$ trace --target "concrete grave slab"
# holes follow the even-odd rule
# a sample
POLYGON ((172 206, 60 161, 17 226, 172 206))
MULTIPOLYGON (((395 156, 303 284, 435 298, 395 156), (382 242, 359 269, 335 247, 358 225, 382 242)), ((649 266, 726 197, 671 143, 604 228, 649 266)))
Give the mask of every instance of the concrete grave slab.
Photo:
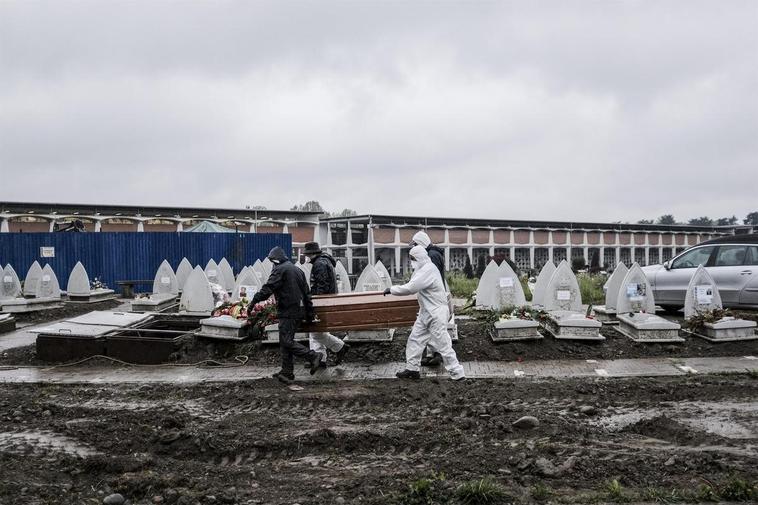
POLYGON ((94 325, 109 326, 121 328, 144 321, 150 317, 149 315, 130 312, 106 311, 94 311, 72 318, 66 319, 65 322, 84 325, 94 325))
MULTIPOLYGON (((278 324, 273 324, 265 327, 264 332, 264 340, 260 341, 264 344, 279 344, 279 331, 278 324)), ((295 334, 295 341, 302 342, 309 341, 309 333, 299 332, 295 334)))
POLYGON ((538 340, 544 338, 539 332, 539 323, 533 320, 513 319, 499 320, 494 323, 494 330, 491 334, 491 339, 495 342, 521 341, 526 340, 538 340))
POLYGON ((393 328, 385 330, 359 330, 349 331, 344 339, 345 342, 390 342, 393 340, 396 329, 393 328))
POLYGON ((654 314, 635 312, 637 313, 619 314, 617 316, 619 323, 618 331, 634 341, 642 343, 674 343, 683 342, 686 340, 678 335, 681 327, 678 323, 672 322, 654 314))
POLYGON ((197 336, 214 339, 238 341, 245 340, 248 336, 249 321, 245 319, 241 320, 227 315, 217 317, 213 317, 200 320, 201 329, 196 334, 197 336))
POLYGON ((598 320, 588 318, 583 314, 578 312, 558 310, 549 312, 549 317, 544 324, 545 329, 553 335, 556 339, 600 341, 606 340, 599 332, 602 325, 598 320))

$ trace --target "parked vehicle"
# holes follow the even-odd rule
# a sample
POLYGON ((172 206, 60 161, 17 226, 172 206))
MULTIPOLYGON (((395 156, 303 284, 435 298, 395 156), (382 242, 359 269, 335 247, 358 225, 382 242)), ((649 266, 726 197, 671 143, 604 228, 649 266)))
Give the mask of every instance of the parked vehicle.
POLYGON ((758 308, 758 234, 749 234, 724 237, 701 243, 683 252, 663 264, 642 267, 653 289, 656 303, 665 309, 673 311, 683 307, 688 284, 697 267, 702 264, 716 282, 724 306, 734 308, 758 308))

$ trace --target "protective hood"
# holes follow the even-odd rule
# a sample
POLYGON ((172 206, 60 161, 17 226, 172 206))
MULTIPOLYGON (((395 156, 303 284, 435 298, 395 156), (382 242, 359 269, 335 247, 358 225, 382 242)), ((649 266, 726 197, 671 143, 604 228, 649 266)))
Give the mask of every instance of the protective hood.
POLYGON ((415 259, 419 267, 431 262, 431 261, 425 247, 421 246, 422 245, 417 245, 410 249, 409 255, 415 259))
POLYGON ((330 255, 326 253, 322 252, 316 257, 311 260, 312 263, 316 261, 319 258, 323 258, 330 262, 332 265, 332 267, 336 267, 336 260, 330 255))
POLYGON ((426 248, 430 246, 432 242, 430 238, 427 233, 423 231, 420 231, 413 235, 412 241, 419 245, 424 246, 422 247, 426 248))
POLYGON ((280 264, 290 260, 286 255, 283 249, 277 246, 272 249, 269 253, 268 258, 272 263, 276 264, 280 264))

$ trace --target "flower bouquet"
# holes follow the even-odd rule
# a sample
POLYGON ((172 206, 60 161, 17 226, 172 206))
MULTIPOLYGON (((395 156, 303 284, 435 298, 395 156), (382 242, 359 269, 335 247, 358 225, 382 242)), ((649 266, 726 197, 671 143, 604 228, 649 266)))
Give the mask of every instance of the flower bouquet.
POLYGON ((268 300, 254 305, 248 318, 252 327, 252 333, 255 338, 264 334, 266 326, 277 323, 278 322, 277 307, 276 303, 270 300, 268 300))

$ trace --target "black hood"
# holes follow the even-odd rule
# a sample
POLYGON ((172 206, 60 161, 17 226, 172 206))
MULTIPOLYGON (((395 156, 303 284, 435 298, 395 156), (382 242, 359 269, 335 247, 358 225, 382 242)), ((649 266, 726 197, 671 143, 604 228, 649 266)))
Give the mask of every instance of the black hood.
POLYGON ((273 263, 280 264, 290 260, 286 255, 283 249, 277 246, 272 249, 269 253, 267 258, 273 263))
POLYGON ((430 246, 426 248, 426 252, 435 251, 443 255, 444 257, 444 250, 439 247, 435 245, 430 245, 430 246))
POLYGON ((330 262, 332 265, 332 267, 336 267, 336 261, 330 254, 323 252, 319 254, 318 258, 323 258, 330 262))

